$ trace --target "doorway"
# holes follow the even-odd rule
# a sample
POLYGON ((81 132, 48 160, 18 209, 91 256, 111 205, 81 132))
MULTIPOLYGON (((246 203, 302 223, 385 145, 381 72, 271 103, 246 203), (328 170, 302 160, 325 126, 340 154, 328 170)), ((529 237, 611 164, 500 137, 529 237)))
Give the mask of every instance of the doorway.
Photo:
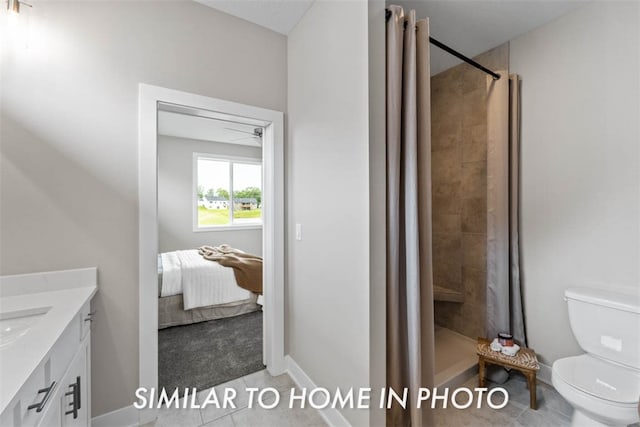
MULTIPOLYGON (((159 295, 157 262, 159 242, 158 221, 158 136, 159 116, 168 112, 189 119, 211 119, 228 123, 237 130, 259 129, 262 146, 262 180, 261 209, 262 223, 263 287, 263 363, 271 375, 278 375, 284 371, 284 300, 283 277, 284 235, 283 174, 284 167, 283 150, 283 113, 159 87, 141 84, 139 90, 139 277, 140 284, 139 341, 139 386, 149 389, 158 387, 158 305, 159 295)), ((241 200, 238 217, 252 213, 251 200, 241 200)), ((155 410, 149 409, 139 415, 142 423, 155 418, 155 410)), ((220 203, 220 199, 212 198, 207 203, 220 203)), ((197 226, 197 213, 193 219, 197 226)), ((239 223, 240 228, 248 225, 239 223)))

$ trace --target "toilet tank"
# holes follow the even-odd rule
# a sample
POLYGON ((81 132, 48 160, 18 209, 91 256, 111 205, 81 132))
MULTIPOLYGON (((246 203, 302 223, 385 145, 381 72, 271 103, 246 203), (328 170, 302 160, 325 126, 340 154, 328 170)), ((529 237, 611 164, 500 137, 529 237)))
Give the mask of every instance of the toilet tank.
POLYGON ((574 335, 582 349, 587 353, 636 369, 640 369, 640 294, 633 295, 586 288, 570 288, 565 291, 565 298, 567 302, 570 324, 574 335))

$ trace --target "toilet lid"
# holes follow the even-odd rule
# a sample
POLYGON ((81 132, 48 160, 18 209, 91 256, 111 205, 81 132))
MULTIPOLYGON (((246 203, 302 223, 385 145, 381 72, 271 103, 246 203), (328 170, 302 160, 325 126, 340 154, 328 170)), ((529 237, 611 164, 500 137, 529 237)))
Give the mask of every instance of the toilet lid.
POLYGON ((560 359, 553 364, 553 373, 569 385, 593 396, 617 403, 627 403, 632 404, 637 403, 640 397, 640 372, 584 354, 579 356, 560 359))

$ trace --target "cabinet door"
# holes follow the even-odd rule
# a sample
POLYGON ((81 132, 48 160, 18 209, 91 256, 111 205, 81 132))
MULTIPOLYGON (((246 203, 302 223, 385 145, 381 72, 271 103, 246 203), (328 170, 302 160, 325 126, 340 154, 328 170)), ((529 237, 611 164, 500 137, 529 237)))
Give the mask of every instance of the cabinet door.
POLYGON ((37 427, 60 427, 62 422, 61 415, 61 405, 60 390, 58 390, 52 399, 49 406, 37 427))
POLYGON ((62 426, 66 427, 79 426, 85 426, 89 425, 89 416, 90 412, 89 408, 88 389, 89 384, 88 377, 88 365, 87 356, 90 339, 90 335, 87 335, 81 344, 79 350, 69 368, 61 384, 61 406, 62 426))

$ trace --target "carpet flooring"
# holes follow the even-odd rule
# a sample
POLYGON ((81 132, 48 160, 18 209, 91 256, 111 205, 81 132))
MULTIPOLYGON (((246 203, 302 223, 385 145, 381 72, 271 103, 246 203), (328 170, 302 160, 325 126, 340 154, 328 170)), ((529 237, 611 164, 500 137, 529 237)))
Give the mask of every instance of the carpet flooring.
POLYGON ((176 388, 195 387, 200 391, 265 368, 262 362, 262 310, 234 317, 163 329, 158 331, 159 363, 158 382, 160 388, 164 387, 168 391, 176 388))

